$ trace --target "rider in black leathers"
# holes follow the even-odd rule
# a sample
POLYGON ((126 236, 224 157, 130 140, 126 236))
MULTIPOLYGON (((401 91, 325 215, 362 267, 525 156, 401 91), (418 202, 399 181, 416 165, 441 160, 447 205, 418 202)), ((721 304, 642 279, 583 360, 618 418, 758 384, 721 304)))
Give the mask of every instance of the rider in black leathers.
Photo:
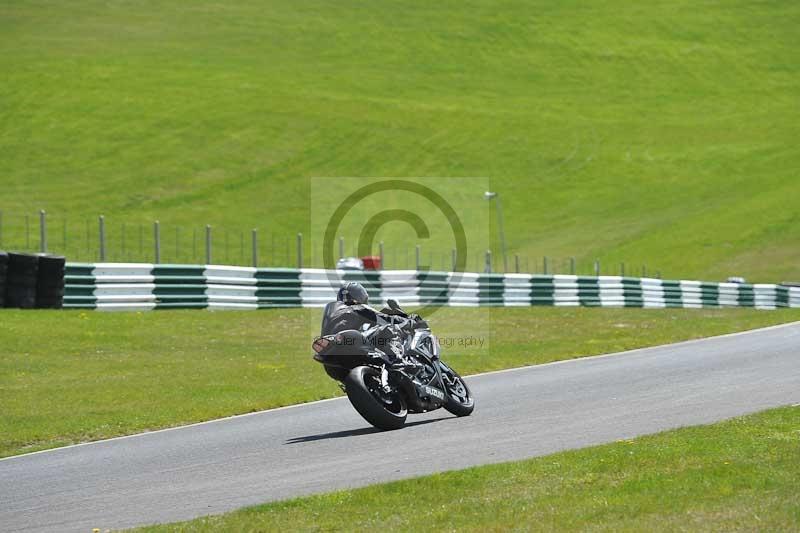
POLYGON ((361 330, 365 323, 372 327, 380 322, 385 324, 375 337, 375 348, 384 353, 392 364, 404 364, 403 335, 413 332, 413 325, 422 321, 413 314, 410 321, 402 320, 403 325, 392 325, 392 316, 398 316, 404 318, 409 318, 408 314, 396 309, 383 309, 380 313, 368 305, 369 298, 366 290, 360 283, 350 282, 342 286, 337 293, 337 301, 330 304, 326 310, 326 315, 323 325, 322 335, 331 335, 346 330, 361 330))

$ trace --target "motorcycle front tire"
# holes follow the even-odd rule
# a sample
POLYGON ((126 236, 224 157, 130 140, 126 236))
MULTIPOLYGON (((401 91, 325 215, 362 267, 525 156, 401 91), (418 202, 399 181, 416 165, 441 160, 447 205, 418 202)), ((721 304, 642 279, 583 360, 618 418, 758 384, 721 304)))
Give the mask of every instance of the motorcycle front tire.
POLYGON ((469 416, 473 411, 475 407, 475 401, 471 391, 466 383, 460 375, 454 371, 451 372, 453 376, 460 384, 466 394, 466 401, 462 401, 448 390, 446 400, 444 407, 450 413, 459 417, 469 416))

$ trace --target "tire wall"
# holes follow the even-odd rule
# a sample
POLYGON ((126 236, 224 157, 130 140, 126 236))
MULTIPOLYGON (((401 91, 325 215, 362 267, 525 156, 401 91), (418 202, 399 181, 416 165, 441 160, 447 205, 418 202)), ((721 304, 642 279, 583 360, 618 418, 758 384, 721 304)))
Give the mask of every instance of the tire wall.
POLYGON ((57 309, 62 308, 63 304, 65 285, 65 258, 61 256, 40 256, 39 260, 36 291, 36 308, 57 309))
POLYGON ((38 255, 0 251, 0 307, 28 309, 37 308, 54 308, 58 309, 63 306, 65 271, 65 258, 60 256, 38 255))
POLYGON ((5 307, 5 300, 7 281, 8 255, 6 252, 0 251, 0 308, 5 307))

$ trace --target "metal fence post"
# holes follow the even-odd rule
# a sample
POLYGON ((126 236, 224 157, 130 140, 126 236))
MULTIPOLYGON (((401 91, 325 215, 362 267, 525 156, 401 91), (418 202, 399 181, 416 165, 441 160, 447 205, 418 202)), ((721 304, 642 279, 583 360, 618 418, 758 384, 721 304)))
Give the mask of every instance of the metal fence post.
POLYGON ((341 237, 339 239, 339 257, 340 259, 344 257, 344 239, 345 238, 341 237))
POLYGON ((548 275, 549 271, 549 264, 547 256, 544 256, 543 261, 543 273, 544 275, 548 275))
POLYGON ((492 271, 492 255, 491 250, 486 250, 485 255, 485 261, 484 272, 487 273, 491 273, 492 271))
POLYGON ((570 257, 570 273, 571 275, 575 275, 576 271, 576 261, 574 257, 570 257))
POLYGON ((600 265, 600 261, 601 260, 597 259, 594 264, 595 276, 600 276, 600 269, 601 271, 600 265))
POLYGON ((212 264, 212 228, 210 225, 206 225, 206 235, 205 239, 206 243, 206 264, 212 264))
POLYGON ((155 265, 160 263, 161 250, 160 241, 160 226, 159 221, 154 221, 154 253, 155 265))
POLYGON ((516 273, 520 273, 520 264, 519 255, 517 254, 515 254, 515 271, 516 273))
POLYGON ((302 233, 297 233, 297 269, 303 268, 303 238, 302 233))
POLYGON ((455 272, 457 268, 457 251, 455 248, 451 250, 451 257, 452 271, 455 272))
POLYGON ((257 269, 258 266, 258 254, 257 233, 257 229, 253 228, 251 233, 252 247, 252 266, 257 269))
POLYGON ((647 270, 646 265, 642 265, 642 276, 643 278, 647 277, 647 270))
POLYGON ((625 264, 626 263, 622 262, 620 264, 620 275, 621 277, 625 277, 625 264))
POLYGON ((420 267, 420 253, 421 249, 420 245, 416 245, 415 248, 415 267, 416 271, 419 271, 420 267))
POLYGON ((104 262, 106 258, 106 241, 105 228, 104 217, 102 214, 99 218, 99 246, 100 244, 99 256, 100 262, 104 262))
POLYGON ((46 218, 46 214, 44 210, 40 210, 40 253, 47 253, 47 241, 46 218))
POLYGON ((384 267, 384 245, 383 241, 379 241, 379 252, 380 268, 383 269, 384 267))
POLYGON ((226 264, 230 264, 229 255, 229 230, 225 228, 224 237, 225 251, 224 255, 226 264))

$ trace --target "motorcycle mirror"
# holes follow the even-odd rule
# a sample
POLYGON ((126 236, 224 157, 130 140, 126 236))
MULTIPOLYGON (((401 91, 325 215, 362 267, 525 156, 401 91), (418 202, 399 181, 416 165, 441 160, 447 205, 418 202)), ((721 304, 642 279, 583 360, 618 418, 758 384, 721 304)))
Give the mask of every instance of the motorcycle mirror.
POLYGON ((401 309, 397 301, 393 299, 389 299, 388 298, 387 303, 390 308, 394 310, 401 310, 401 309))

